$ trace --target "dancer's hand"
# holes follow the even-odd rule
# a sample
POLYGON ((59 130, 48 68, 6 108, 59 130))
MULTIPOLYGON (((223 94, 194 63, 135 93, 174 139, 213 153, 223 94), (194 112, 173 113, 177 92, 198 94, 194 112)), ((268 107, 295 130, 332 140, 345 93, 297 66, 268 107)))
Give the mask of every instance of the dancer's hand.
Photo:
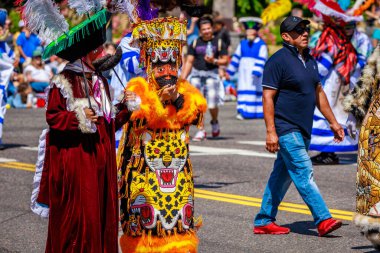
POLYGON ((279 142, 277 134, 275 131, 269 131, 271 132, 267 132, 266 141, 266 150, 272 153, 274 153, 278 151, 279 149, 279 142))
POLYGON ((139 96, 135 93, 131 91, 127 90, 125 90, 124 93, 124 97, 123 101, 126 105, 128 109, 130 112, 135 111, 140 109, 141 100, 139 96))
POLYGON ((344 140, 345 135, 344 130, 341 125, 337 122, 335 120, 335 123, 331 124, 330 127, 334 134, 334 142, 339 143, 344 140))
POLYGON ((98 117, 95 113, 93 109, 87 108, 84 109, 84 110, 87 120, 88 118, 91 122, 96 123, 98 122, 98 117))
POLYGON ((130 101, 134 101, 136 98, 136 94, 134 92, 127 90, 125 90, 124 93, 124 102, 130 101))
POLYGON ((164 87, 159 95, 160 96, 162 101, 167 101, 169 100, 174 101, 178 98, 179 94, 177 90, 176 85, 168 85, 164 87))

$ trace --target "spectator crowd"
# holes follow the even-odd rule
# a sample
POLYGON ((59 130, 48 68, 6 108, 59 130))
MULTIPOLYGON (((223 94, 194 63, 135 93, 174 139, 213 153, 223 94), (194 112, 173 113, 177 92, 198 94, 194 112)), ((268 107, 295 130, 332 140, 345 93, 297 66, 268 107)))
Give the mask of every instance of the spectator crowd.
MULTIPOLYGON (((208 101, 211 118, 212 136, 217 137, 220 131, 218 119, 219 108, 225 101, 237 101, 237 107, 236 118, 240 120, 263 118, 262 101, 262 90, 261 86, 263 69, 268 57, 280 48, 279 44, 278 23, 272 21, 265 25, 256 17, 227 19, 216 12, 201 18, 191 17, 185 12, 181 12, 178 18, 187 20, 187 46, 183 51, 183 63, 181 77, 190 80, 192 84, 201 90, 208 101), (208 46, 212 47, 211 54, 207 55, 208 46), (207 42, 211 39, 211 45, 207 42), (206 53, 206 58, 202 57, 206 53)), ((46 60, 42 59, 44 49, 48 44, 29 31, 22 20, 13 25, 11 19, 7 18, 3 27, 0 27, 0 41, 4 41, 13 53, 13 70, 7 90, 7 107, 22 108, 44 107, 44 91, 53 77, 62 71, 67 62, 57 56, 53 56, 46 60)), ((365 22, 351 22, 343 29, 352 40, 352 44, 360 54, 360 70, 364 67, 367 58, 380 39, 380 0, 376 0, 372 7, 365 12, 365 22), (363 40, 368 41, 369 37, 372 42, 363 47, 363 40)), ((115 54, 117 47, 130 48, 126 43, 123 47, 123 41, 127 41, 131 30, 128 19, 119 15, 113 15, 112 24, 109 28, 111 35, 104 47, 109 54, 115 54)), ((120 68, 119 74, 123 82, 127 81, 131 77, 138 75, 138 48, 134 59, 129 62, 125 56, 122 61, 115 69, 120 68)), ((315 48, 322 32, 323 26, 322 20, 314 17, 309 19, 311 28, 309 47, 315 48)), ((115 83, 115 71, 109 71, 103 75, 110 81, 111 91, 120 90, 115 83)), ((206 131, 202 128, 193 140, 202 140, 206 138, 206 131)), ((303 18, 303 10, 299 8, 293 8, 291 15, 303 18)), ((67 17, 71 17, 66 8, 61 8, 61 12, 67 17)), ((74 24, 80 22, 73 15, 71 19, 74 24)), ((320 73, 321 77, 328 72, 324 73, 320 73)), ((336 156, 329 156, 334 160, 336 156)))

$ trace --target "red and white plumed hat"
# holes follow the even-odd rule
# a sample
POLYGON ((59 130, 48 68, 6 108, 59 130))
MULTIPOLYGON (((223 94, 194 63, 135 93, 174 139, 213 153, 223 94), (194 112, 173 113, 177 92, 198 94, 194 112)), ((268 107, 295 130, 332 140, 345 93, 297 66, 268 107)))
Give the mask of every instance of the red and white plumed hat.
POLYGON ((359 22, 363 20, 363 18, 361 15, 357 16, 348 14, 351 12, 345 12, 340 6, 337 2, 330 0, 317 0, 312 8, 313 11, 322 16, 325 22, 331 22, 338 23, 336 22, 342 23, 359 22))

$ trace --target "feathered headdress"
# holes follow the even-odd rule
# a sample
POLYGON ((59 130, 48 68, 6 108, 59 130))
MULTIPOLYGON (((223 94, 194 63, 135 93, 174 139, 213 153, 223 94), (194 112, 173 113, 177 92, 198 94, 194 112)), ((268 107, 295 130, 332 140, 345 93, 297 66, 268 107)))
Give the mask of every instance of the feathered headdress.
POLYGON ((177 7, 187 10, 191 12, 195 12, 195 9, 198 9, 198 12, 202 12, 202 7, 195 4, 198 1, 194 0, 107 0, 107 9, 111 12, 127 13, 131 21, 136 24, 141 21, 154 19, 158 17, 158 12, 162 12, 169 11, 177 7))
POLYGON ((72 9, 75 9, 78 14, 81 15, 85 14, 88 15, 91 13, 95 13, 101 10, 105 6, 106 2, 105 0, 68 0, 69 7, 72 9))
POLYGON ((69 7, 76 10, 79 15, 87 15, 89 18, 78 25, 69 30, 69 26, 63 15, 61 14, 58 6, 51 0, 17 0, 15 3, 18 7, 25 24, 30 30, 38 35, 41 39, 51 43, 44 50, 43 58, 46 59, 53 55, 57 55, 60 57, 70 61, 74 61, 84 56, 101 45, 105 42, 105 26, 107 22, 107 17, 106 12, 103 8, 105 4, 105 0, 68 0, 69 7))
POLYGON ((315 4, 312 8, 314 12, 315 11, 321 14, 325 22, 333 23, 340 22, 339 26, 340 25, 344 25, 344 23, 354 22, 358 22, 363 20, 363 16, 356 16, 350 15, 343 10, 338 3, 335 2, 330 0, 317 0, 315 4))
POLYGON ((151 0, 124 0, 110 0, 108 3, 108 9, 119 12, 127 13, 133 23, 132 40, 131 44, 140 48, 140 67, 146 67, 147 76, 150 77, 152 68, 152 64, 159 62, 173 62, 180 66, 181 63, 182 45, 186 42, 186 28, 187 22, 173 17, 157 18, 159 11, 165 10, 169 10, 177 6, 179 2, 184 3, 189 3, 194 1, 177 1, 169 0, 163 1, 151 0))
POLYGON ((15 3, 19 8, 20 14, 21 12, 21 17, 24 21, 26 27, 32 32, 37 34, 41 39, 49 42, 58 38, 62 34, 69 31, 69 26, 67 22, 63 16, 60 12, 58 7, 55 3, 50 0, 20 0, 15 3))
POLYGON ((310 0, 293 0, 299 3, 308 8, 318 16, 326 16, 325 18, 329 16, 337 18, 342 18, 342 20, 358 21, 362 20, 362 17, 360 17, 363 13, 366 10, 373 4, 375 0, 356 0, 355 4, 349 10, 348 8, 350 4, 350 0, 338 0, 337 2, 329 0, 324 1, 310 0))
POLYGON ((268 23, 270 21, 272 21, 284 16, 291 11, 292 5, 292 3, 288 0, 278 0, 273 2, 266 7, 262 13, 261 18, 262 20, 264 25, 268 23))
POLYGON ((107 4, 107 7, 110 12, 115 13, 124 13, 128 14, 130 21, 135 24, 141 21, 148 20, 158 17, 158 10, 157 8, 153 8, 150 3, 150 0, 109 0, 107 4))
POLYGON ((376 1, 374 0, 356 0, 352 8, 347 11, 347 14, 355 16, 359 16, 363 14, 365 10, 366 10, 376 1))
POLYGON ((143 21, 135 25, 135 26, 132 32, 132 45, 140 47, 140 62, 143 67, 147 67, 148 75, 152 63, 163 62, 176 62, 179 66, 181 62, 181 53, 182 46, 186 41, 186 21, 180 21, 179 19, 172 17, 168 17, 166 18, 158 18, 147 21, 143 21))
POLYGON ((341 8, 338 3, 327 0, 317 0, 317 1, 313 9, 320 12, 326 25, 323 30, 314 49, 313 49, 311 53, 314 58, 319 59, 323 54, 327 54, 331 56, 333 66, 334 66, 344 85, 348 85, 350 81, 350 78, 354 71, 358 60, 356 51, 349 38, 345 34, 342 28, 345 25, 350 22, 356 22, 362 20, 362 16, 351 16, 346 14, 341 8))

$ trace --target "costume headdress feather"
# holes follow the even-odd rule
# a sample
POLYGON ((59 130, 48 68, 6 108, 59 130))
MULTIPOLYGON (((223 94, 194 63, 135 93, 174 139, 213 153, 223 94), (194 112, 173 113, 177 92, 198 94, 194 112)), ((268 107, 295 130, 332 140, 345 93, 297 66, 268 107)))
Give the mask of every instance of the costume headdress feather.
POLYGON ((75 9, 78 14, 80 15, 84 14, 95 13, 101 10, 105 4, 106 3, 105 0, 68 0, 69 7, 72 9, 75 9))
POLYGON ((268 23, 270 21, 275 20, 285 15, 291 11, 292 5, 290 1, 291 0, 278 0, 268 5, 266 9, 262 12, 261 18, 263 22, 264 25, 268 23))
POLYGON ((312 8, 315 4, 315 0, 294 0, 294 2, 298 3, 310 9, 312 9, 312 8))
POLYGON ((197 8, 196 4, 195 6, 196 0, 107 0, 107 8, 110 12, 115 13, 115 12, 128 14, 129 18, 135 24, 141 21, 147 21, 158 17, 158 12, 170 11, 176 7, 183 7, 188 9, 197 8))
POLYGON ((107 7, 111 12, 117 11, 121 11, 128 14, 131 20, 134 24, 133 28, 131 45, 139 46, 140 50, 140 66, 146 68, 148 78, 150 78, 152 68, 152 64, 156 64, 159 62, 167 63, 169 62, 176 63, 178 67, 181 65, 182 46, 186 41, 186 26, 187 22, 172 17, 158 18, 158 11, 169 10, 184 3, 193 3, 193 0, 178 1, 174 0, 124 0, 108 0, 107 7))
MULTIPOLYGON (((57 5, 50 0, 29 0, 24 2, 20 9, 22 18, 25 22, 26 26, 33 32, 37 34, 43 40, 54 40, 60 36, 61 34, 66 32, 69 30, 69 26, 63 15, 61 14, 57 5)), ((15 3, 22 4, 23 1, 19 1, 15 3)))
POLYGON ((102 8, 106 0, 69 0, 69 6, 74 9, 79 14, 87 14, 88 18, 81 23, 69 30, 69 26, 64 17, 60 12, 58 7, 53 0, 16 0, 15 5, 19 7, 20 12, 25 24, 32 32, 37 34, 40 38, 50 43, 46 46, 42 57, 46 59, 53 55, 57 55, 60 57, 69 61, 74 61, 84 56, 104 43, 106 39, 105 33, 105 26, 109 18, 106 10, 102 8))
POLYGON ((358 16, 363 14, 365 10, 366 10, 376 1, 374 0, 356 0, 356 1, 351 9, 350 9, 346 12, 350 15, 358 16))
POLYGON ((107 7, 108 10, 113 13, 117 12, 120 13, 126 13, 131 21, 131 22, 135 24, 141 21, 151 20, 152 19, 158 17, 158 9, 154 8, 152 8, 150 0, 108 0, 107 7))
POLYGON ((358 22, 363 20, 363 16, 352 16, 344 12, 338 3, 335 2, 330 0, 317 0, 315 6, 314 4, 313 10, 316 11, 320 12, 324 17, 325 21, 328 21, 333 19, 336 20, 340 20, 346 23, 351 22, 358 22))
POLYGON ((137 15, 134 14, 135 5, 134 4, 136 1, 115 0, 109 0, 107 3, 107 9, 112 13, 123 13, 128 14, 129 18, 132 23, 136 23, 138 21, 137 18, 138 18, 137 15))

